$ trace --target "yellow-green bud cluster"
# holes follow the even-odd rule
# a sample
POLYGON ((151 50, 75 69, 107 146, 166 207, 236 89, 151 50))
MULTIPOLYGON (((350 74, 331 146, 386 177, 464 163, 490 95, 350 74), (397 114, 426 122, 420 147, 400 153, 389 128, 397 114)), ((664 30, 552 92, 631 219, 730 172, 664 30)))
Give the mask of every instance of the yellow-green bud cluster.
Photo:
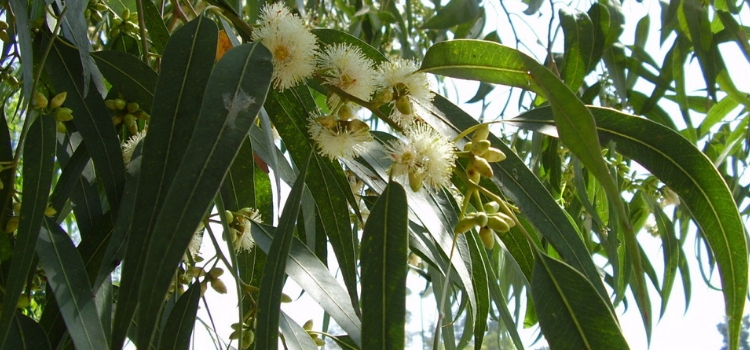
POLYGON ((487 138, 489 135, 489 126, 482 123, 474 133, 471 141, 464 146, 464 151, 468 153, 469 161, 466 171, 468 178, 475 183, 479 183, 481 177, 490 178, 494 176, 494 172, 489 163, 498 162, 506 159, 506 155, 500 150, 491 146, 491 142, 487 138))
POLYGON ((98 0, 89 0, 86 8, 84 11, 84 16, 87 20, 91 20, 95 24, 100 22, 103 20, 102 13, 108 11, 108 7, 103 3, 98 0))
POLYGON ((313 320, 309 320, 303 325, 303 329, 306 331, 313 341, 317 346, 321 346, 325 345, 325 341, 323 339, 319 338, 319 334, 318 333, 313 331, 313 320))
POLYGON ((483 211, 471 212, 464 216, 458 223, 454 229, 455 233, 460 234, 464 233, 478 226, 479 228, 479 236, 483 243, 487 249, 493 249, 495 242, 494 235, 507 232, 516 225, 514 219, 505 213, 499 211, 500 206, 497 202, 493 201, 484 204, 483 211))
POLYGON ((9 26, 7 22, 0 20, 0 41, 1 39, 4 43, 8 43, 11 42, 10 36, 7 32, 7 30, 9 26))
POLYGON ((110 27, 109 36, 111 39, 117 36, 121 33, 130 35, 137 38, 139 37, 138 16, 137 12, 131 12, 128 8, 124 9, 119 18, 116 17, 112 19, 110 27))
POLYGON ((104 101, 107 108, 115 112, 115 113, 112 117, 112 123, 116 126, 123 124, 132 135, 138 134, 139 130, 138 121, 147 121, 150 119, 150 115, 141 109, 139 104, 136 102, 129 102, 121 98, 114 99, 108 99, 104 101))
POLYGON ((50 101, 44 93, 36 91, 33 97, 33 106, 43 114, 50 114, 57 120, 57 131, 61 133, 67 132, 67 129, 64 123, 73 120, 73 110, 66 107, 62 107, 67 97, 67 92, 63 92, 56 94, 50 101))

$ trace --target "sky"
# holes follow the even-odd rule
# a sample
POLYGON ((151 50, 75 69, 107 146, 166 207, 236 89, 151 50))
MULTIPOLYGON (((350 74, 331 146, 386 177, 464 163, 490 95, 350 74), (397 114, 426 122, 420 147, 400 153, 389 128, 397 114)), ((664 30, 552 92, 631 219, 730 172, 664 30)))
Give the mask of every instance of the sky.
MULTIPOLYGON (((720 349, 723 337, 716 331, 716 325, 723 321, 724 312, 723 296, 720 292, 707 287, 699 271, 698 259, 694 257, 694 237, 689 237, 684 248, 689 260, 692 284, 692 298, 686 313, 681 278, 677 277, 665 316, 658 320, 659 296, 651 289, 655 317, 650 349, 720 349)), ((659 63, 669 47, 670 38, 663 48, 659 46, 658 37, 660 11, 656 0, 646 0, 641 3, 627 0, 624 9, 626 16, 626 27, 623 41, 627 44, 631 42, 635 24, 647 13, 651 13, 651 36, 647 49, 659 63)), ((407 300, 411 317, 407 328, 409 332, 431 331, 435 320, 435 301, 431 294, 423 298, 419 292, 424 288, 424 282, 415 276, 410 276, 409 283, 410 293, 407 300)), ((209 289, 205 296, 213 315, 209 316, 203 304, 198 316, 211 327, 212 321, 225 339, 231 331, 230 324, 236 322, 236 296, 231 289, 227 295, 221 295, 209 289)), ((310 319, 315 320, 315 329, 320 329, 322 313, 319 307, 290 280, 284 292, 296 300, 289 304, 283 304, 281 308, 300 324, 310 319)), ((631 308, 626 312, 621 304, 617 309, 623 332, 633 350, 649 349, 643 325, 636 307, 633 302, 631 308)), ((542 33, 536 34, 546 42, 546 22, 549 17, 549 6, 542 6, 541 13, 546 16, 534 23, 536 17, 520 14, 526 8, 520 1, 505 2, 510 11, 519 14, 513 18, 518 23, 529 21, 530 25, 518 25, 519 35, 531 35, 528 28, 542 28, 542 33)), ((505 42, 513 43, 505 15, 498 12, 498 2, 485 1, 488 13, 487 32, 497 30, 505 42)), ((720 47, 724 54, 732 77, 747 76, 750 66, 732 42, 720 47)), ((642 233, 639 238, 645 252, 650 257, 659 277, 662 270, 661 240, 642 233)), ((456 82, 455 89, 447 88, 448 97, 456 102, 465 101, 472 97, 479 83, 473 82, 456 82)), ((208 333, 198 322, 195 335, 195 348, 200 349, 214 348, 208 333)), ((692 74, 688 78, 688 93, 697 93, 705 87, 701 75, 692 74)), ((537 335, 534 330, 521 332, 528 350, 541 347, 543 342, 533 343, 537 335)), ((468 113, 478 117, 481 112, 480 104, 462 105, 468 113)), ((750 91, 750 79, 734 79, 740 91, 750 91)), ((492 106, 485 112, 488 119, 496 118, 500 106, 492 106)), ((544 46, 529 48, 540 61, 544 56, 544 46)), ((203 244, 202 256, 211 256, 211 244, 203 244)), ((746 5, 742 14, 746 26, 750 18, 750 11, 746 5)), ((419 339, 414 339, 410 344, 410 349, 422 349, 419 339)), ((493 92, 489 99, 505 99, 501 92, 493 92)), ((711 280, 713 286, 720 286, 719 276, 715 273, 711 280)), ((689 65, 688 71, 699 72, 696 61, 689 65)), ((678 110, 667 107, 668 112, 678 115, 678 110)), ((233 285, 225 273, 225 285, 233 285)), ((562 51, 561 45, 554 47, 555 51, 562 51)), ((651 91, 649 85, 641 85, 647 91, 651 91)), ((580 5, 588 8, 588 1, 580 5)))

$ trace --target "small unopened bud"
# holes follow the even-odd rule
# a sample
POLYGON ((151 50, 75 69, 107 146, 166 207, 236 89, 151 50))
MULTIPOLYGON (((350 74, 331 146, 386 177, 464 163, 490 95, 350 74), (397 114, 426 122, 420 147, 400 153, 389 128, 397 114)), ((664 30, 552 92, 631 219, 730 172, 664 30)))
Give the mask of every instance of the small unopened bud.
POLYGON ((56 109, 62 106, 65 101, 67 96, 67 92, 65 91, 60 93, 59 93, 55 96, 53 98, 50 103, 50 108, 52 109, 56 109))
POLYGON ((225 284, 219 279, 211 279, 210 282, 212 289, 221 294, 226 294, 227 292, 227 288, 225 284))
POLYGON ((495 240, 494 233, 492 229, 486 226, 484 226, 480 228, 479 232, 479 236, 483 244, 488 250, 492 250, 493 249, 495 244, 495 240))
POLYGON ((115 99, 114 102, 114 109, 117 110, 123 110, 126 106, 127 104, 125 100, 121 99, 115 99))
POLYGON ((1 31, 0 32, 0 40, 1 40, 6 43, 10 42, 10 38, 8 34, 7 35, 7 31, 3 30, 1 31))
POLYGON ((510 226, 501 218, 495 215, 492 215, 488 217, 488 221, 487 226, 497 232, 504 233, 502 232, 507 232, 510 230, 510 226))
POLYGON ((369 125, 368 125, 364 122, 358 119, 355 119, 348 121, 347 129, 352 132, 356 132, 362 130, 369 131, 369 125))
POLYGON ((205 275, 205 271, 201 268, 199 267, 193 266, 188 268, 187 273, 190 276, 195 278, 196 277, 201 277, 205 275))
POLYGON ((281 295, 281 302, 284 303, 290 303, 294 300, 292 298, 287 295, 283 293, 281 295))
POLYGON ((131 13, 129 9, 127 8, 126 8, 122 11, 121 16, 122 19, 127 19, 129 18, 131 13))
POLYGON ((376 106, 380 106, 389 103, 393 100, 393 93, 391 88, 389 87, 383 89, 376 92, 375 96, 372 102, 376 106))
POLYGON ((134 102, 130 102, 126 104, 127 111, 130 113, 134 113, 140 109, 140 107, 138 103, 134 102))
POLYGON ((34 95, 34 105, 39 108, 42 109, 46 108, 48 105, 48 100, 46 96, 40 92, 36 91, 34 95))
POLYGON ((516 224, 514 219, 508 215, 502 212, 498 212, 494 214, 493 215, 498 217, 507 223, 509 227, 514 227, 516 224))
POLYGON ((475 157, 470 161, 470 166, 474 168, 478 173, 487 178, 492 178, 494 174, 493 170, 489 164, 484 158, 479 157, 475 157))
POLYGON ((326 344, 324 340, 321 339, 316 337, 317 338, 313 338, 313 342, 317 345, 315 346, 324 346, 326 344))
POLYGON ((496 148, 492 147, 491 147, 481 156, 485 159, 490 163, 502 161, 506 159, 506 155, 500 150, 496 148))
POLYGON ((329 129, 330 129, 336 126, 336 120, 334 117, 329 115, 324 115, 326 116, 320 116, 315 118, 315 121, 320 124, 320 125, 329 129))
POLYGON ((475 156, 481 156, 491 147, 491 143, 488 140, 484 139, 486 140, 481 140, 473 144, 471 151, 475 156))
POLYGON ((148 120, 150 119, 150 115, 144 111, 142 110, 138 110, 134 113, 133 113, 135 117, 139 120, 148 120))
POLYGON ((218 267, 213 267, 208 273, 209 276, 211 276, 211 278, 217 278, 223 275, 224 271, 223 269, 218 267))
POLYGON ((454 233, 458 234, 462 234, 470 230, 474 227, 476 226, 476 218, 473 216, 467 216, 460 220, 459 221, 454 229, 454 233))
POLYGON ((304 325, 303 326, 303 330, 304 328, 307 332, 308 331, 312 330, 314 324, 312 319, 307 321, 306 321, 304 325))
POLYGON ((57 108, 55 114, 55 119, 61 122, 65 122, 69 121, 73 119, 72 112, 73 112, 70 108, 62 107, 61 108, 57 108))
POLYGON ((476 212, 475 216, 476 224, 476 225, 480 226, 484 226, 487 224, 487 220, 488 216, 483 212, 476 212))
POLYGON ((56 131, 62 134, 63 134, 67 133, 67 129, 66 125, 62 122, 61 121, 57 121, 56 127, 56 131))
POLYGON ((50 207, 46 207, 45 210, 44 215, 47 217, 53 217, 57 212, 54 208, 50 207))
POLYGON ((486 140, 489 135, 489 125, 487 124, 481 124, 475 131, 472 137, 472 142, 477 143, 482 140, 486 140))
POLYGON ((338 113, 338 117, 342 120, 350 120, 354 118, 355 114, 353 110, 348 104, 344 104, 339 110, 338 113))
POLYGON ((400 113, 407 115, 411 115, 412 113, 412 107, 411 102, 408 96, 406 95, 402 95, 397 99, 396 103, 396 107, 400 113))
POLYGON ((230 224, 234 222, 234 216, 232 212, 227 210, 225 210, 225 217, 228 224, 230 224))
POLYGON ((253 344, 255 337, 255 335, 253 331, 249 329, 245 330, 244 329, 242 336, 243 346, 247 346, 248 347, 253 344))
POLYGON ((499 209, 499 205, 497 202, 493 201, 486 203, 483 206, 483 210, 488 214, 492 214, 497 213, 499 209))
POLYGON ((111 118, 113 123, 113 125, 117 126, 121 124, 123 122, 123 118, 122 115, 116 115, 111 118))
POLYGON ((104 101, 106 107, 110 110, 116 110, 115 100, 112 99, 108 99, 104 101))
POLYGON ((467 152, 472 150, 473 146, 473 142, 468 142, 464 145, 463 150, 466 151, 467 151, 467 152))
POLYGON ((413 192, 417 192, 422 188, 423 180, 424 179, 426 174, 423 173, 409 172, 408 176, 410 188, 411 188, 413 192))

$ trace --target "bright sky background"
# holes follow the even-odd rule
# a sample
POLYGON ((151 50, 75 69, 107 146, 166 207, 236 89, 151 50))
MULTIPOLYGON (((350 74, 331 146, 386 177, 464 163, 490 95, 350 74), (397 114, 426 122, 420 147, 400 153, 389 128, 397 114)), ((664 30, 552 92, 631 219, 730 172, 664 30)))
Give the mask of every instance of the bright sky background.
MULTIPOLYGON (((694 238, 689 237, 684 248, 689 260, 693 293, 689 308, 686 314, 681 279, 677 276, 666 313, 659 322, 658 316, 660 299, 652 287, 652 301, 655 319, 650 349, 720 349, 723 337, 716 331, 716 326, 724 317, 723 294, 706 286, 700 274, 697 260, 694 256, 694 238)), ((661 62, 673 39, 667 39, 665 47, 659 47, 660 11, 657 0, 646 0, 641 3, 626 1, 624 8, 626 15, 626 27, 622 40, 629 45, 636 24, 647 12, 651 14, 651 35, 647 49, 657 62, 661 62)), ((431 333, 436 317, 434 298, 431 294, 422 299, 419 294, 424 286, 424 280, 410 273, 409 285, 411 292, 407 299, 411 320, 407 326, 408 332, 417 332, 424 327, 425 332, 431 333)), ((212 310, 213 322, 225 340, 231 331, 230 324, 237 322, 236 299, 235 291, 231 287, 227 295, 220 295, 208 288, 206 299, 212 310)), ((541 31, 536 34, 545 42, 531 49, 539 60, 543 59, 549 9, 549 5, 545 3, 541 10, 544 17, 538 21, 536 16, 528 16, 521 14, 526 6, 519 1, 505 1, 510 11, 515 14, 514 20, 521 35, 531 35, 529 27, 541 31), (522 24, 521 19, 532 24, 528 27, 522 24)), ((634 350, 648 349, 644 328, 633 299, 629 298, 632 306, 626 313, 622 305, 617 308, 625 336, 634 350)), ((720 46, 727 64, 738 88, 742 91, 750 91, 750 78, 746 80, 750 67, 733 42, 720 46)), ((303 294, 301 298, 289 304, 283 304, 281 308, 300 324, 310 319, 315 320, 315 329, 319 331, 323 313, 315 302, 303 294)), ((513 39, 505 17, 496 1, 484 1, 488 15, 487 32, 497 29, 503 41, 512 44, 513 39)), ((663 268, 660 239, 642 233, 639 240, 661 278, 663 268)), ((460 96, 447 96, 457 102, 466 101, 474 95, 478 82, 459 82, 456 89, 449 88, 448 92, 461 92, 460 96)), ((198 322, 195 334, 195 349, 214 348, 206 330, 198 322)), ((700 94, 705 85, 700 74, 688 76, 688 94, 700 94)), ((489 108, 485 117, 490 120, 495 118, 503 103, 507 96, 495 91, 489 97, 503 102, 489 108)), ((544 341, 531 345, 537 334, 533 331, 526 331, 521 334, 528 349, 536 349, 542 346, 544 341)), ((290 279, 284 293, 296 299, 301 290, 290 279)), ((461 106, 469 113, 477 117, 482 113, 479 104, 461 106)), ((198 316, 210 326, 212 321, 207 315, 205 305, 201 304, 198 316)), ((206 257, 213 256, 211 243, 203 242, 202 255, 206 257)), ((743 24, 747 25, 750 18, 750 11, 746 5, 742 11, 743 24)), ((416 336, 412 341, 410 349, 421 349, 419 340, 416 336)), ((694 59, 687 71, 699 72, 694 59)), ((222 277, 228 287, 233 285, 227 273, 222 277)), ((712 279, 713 286, 721 286, 717 273, 712 279)), ((587 9, 590 2, 581 2, 578 6, 587 9)), ((679 115, 677 108, 667 109, 673 115, 679 115)), ((647 88, 642 90, 651 92, 651 86, 646 84, 647 88)), ((561 44, 553 49, 562 52, 561 44)), ((680 125, 681 118, 677 117, 675 121, 680 125)), ((335 265, 332 251, 330 257, 335 265)), ((563 4, 556 4, 558 10, 563 4)))

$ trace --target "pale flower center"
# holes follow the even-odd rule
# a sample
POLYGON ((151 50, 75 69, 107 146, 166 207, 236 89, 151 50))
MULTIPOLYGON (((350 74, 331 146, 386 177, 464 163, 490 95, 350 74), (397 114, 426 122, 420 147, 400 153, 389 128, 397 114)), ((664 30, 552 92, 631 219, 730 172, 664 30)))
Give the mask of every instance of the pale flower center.
POLYGON ((280 61, 285 61, 289 57, 290 53, 286 46, 281 45, 277 47, 276 47, 274 51, 274 58, 280 61))

